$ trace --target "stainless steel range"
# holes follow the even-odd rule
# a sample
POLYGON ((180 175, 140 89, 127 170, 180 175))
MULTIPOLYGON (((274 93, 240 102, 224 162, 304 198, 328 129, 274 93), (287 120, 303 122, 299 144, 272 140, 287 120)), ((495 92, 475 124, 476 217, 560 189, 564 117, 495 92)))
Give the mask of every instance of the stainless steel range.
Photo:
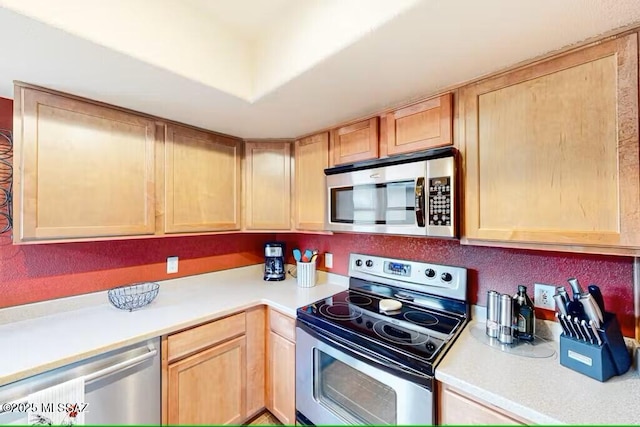
POLYGON ((469 319, 469 305, 467 301, 467 270, 463 268, 386 258, 360 254, 351 254, 349 264, 350 285, 348 290, 310 305, 299 308, 296 333, 296 403, 297 421, 301 424, 434 424, 434 375, 436 366, 469 319))

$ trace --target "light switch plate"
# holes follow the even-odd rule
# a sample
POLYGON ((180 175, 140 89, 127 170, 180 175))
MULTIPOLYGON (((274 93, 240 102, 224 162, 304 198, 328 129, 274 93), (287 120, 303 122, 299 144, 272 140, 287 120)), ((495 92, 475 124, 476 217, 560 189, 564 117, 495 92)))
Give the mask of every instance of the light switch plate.
POLYGON ((324 260, 325 268, 333 268, 333 257, 332 253, 328 253, 328 252, 324 254, 324 260))
POLYGON ((555 311, 555 301, 553 297, 556 290, 555 286, 551 285, 542 284, 536 283, 534 286, 534 307, 543 309, 555 311))
POLYGON ((169 256, 171 257, 167 257, 167 274, 171 274, 179 272, 178 271, 178 256, 169 256))

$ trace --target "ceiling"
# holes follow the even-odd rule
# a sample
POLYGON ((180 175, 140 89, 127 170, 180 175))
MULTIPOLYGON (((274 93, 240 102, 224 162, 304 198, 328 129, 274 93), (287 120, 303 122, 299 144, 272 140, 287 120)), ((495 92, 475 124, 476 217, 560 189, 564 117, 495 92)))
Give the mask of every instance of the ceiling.
POLYGON ((506 67, 617 28, 640 22, 638 0, 452 0, 445 2, 434 0, 131 0, 86 1, 82 0, 0 0, 0 18, 2 57, 0 64, 0 96, 12 98, 12 80, 24 81, 216 131, 247 138, 291 138, 375 112, 506 67))

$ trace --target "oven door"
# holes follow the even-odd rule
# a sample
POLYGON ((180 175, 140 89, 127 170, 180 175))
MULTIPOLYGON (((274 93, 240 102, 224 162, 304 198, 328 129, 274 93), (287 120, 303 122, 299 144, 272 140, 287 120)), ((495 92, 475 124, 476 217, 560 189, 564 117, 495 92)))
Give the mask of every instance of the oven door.
MULTIPOLYGON (((430 425, 434 422, 432 390, 409 379, 411 374, 376 360, 371 356, 347 347, 299 323, 296 332, 296 410, 303 416, 303 420, 317 425, 374 424, 413 424, 430 425), (391 372, 398 369, 397 375, 391 372)), ((434 379, 422 377, 429 385, 434 379)))

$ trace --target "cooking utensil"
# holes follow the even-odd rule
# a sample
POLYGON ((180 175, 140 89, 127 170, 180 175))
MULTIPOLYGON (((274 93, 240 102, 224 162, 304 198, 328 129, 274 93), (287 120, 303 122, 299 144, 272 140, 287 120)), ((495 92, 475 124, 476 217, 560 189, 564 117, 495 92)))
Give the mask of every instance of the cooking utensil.
POLYGON ((595 337, 593 336, 593 332, 587 323, 587 321, 583 319, 580 323, 581 323, 582 329, 588 337, 591 344, 595 344, 595 337))
POLYGON ((293 254, 294 258, 297 262, 300 262, 302 257, 301 251, 297 248, 293 250, 293 254))
POLYGON ((558 293, 557 293, 552 297, 555 301, 556 305, 556 311, 565 316, 568 314, 566 306, 567 302, 565 298, 562 294, 558 293))
POLYGON ((581 302, 579 300, 575 300, 573 301, 569 301, 567 305, 567 311, 569 315, 579 318, 583 318, 584 316, 584 309, 581 302))
POLYGON ((594 321, 591 321, 590 319, 589 324, 597 341, 599 346, 601 346, 602 345, 602 341, 599 335, 599 333, 594 321))
POLYGON ((569 298, 566 290, 564 286, 557 286, 556 289, 556 293, 560 294, 564 298, 565 302, 569 300, 569 298))
POLYGON ((588 339, 582 330, 579 319, 574 317, 573 320, 572 318, 576 331, 578 332, 579 338, 580 339, 584 341, 585 341, 588 339))
POLYGON ((560 324, 563 331, 564 335, 570 335, 570 332, 567 327, 565 322, 560 313, 556 312, 555 315, 556 319, 557 319, 559 324, 560 324))
POLYGON ((605 306, 603 296, 599 287, 595 285, 589 285, 588 288, 588 292, 592 295, 600 310, 603 315, 605 312, 605 306))
POLYGON ((582 303, 583 309, 587 320, 593 320, 596 324, 597 327, 599 327, 603 321, 603 315, 600 310, 597 304, 593 298, 591 294, 587 293, 583 294, 580 300, 582 303))
POLYGON ((304 253, 304 257, 308 258, 306 259, 309 260, 310 260, 313 254, 311 250, 310 249, 306 249, 304 253))
POLYGON ((580 297, 584 292, 581 287, 577 279, 575 278, 569 278, 568 281, 571 286, 573 294, 572 296, 574 301, 579 299, 580 297))

